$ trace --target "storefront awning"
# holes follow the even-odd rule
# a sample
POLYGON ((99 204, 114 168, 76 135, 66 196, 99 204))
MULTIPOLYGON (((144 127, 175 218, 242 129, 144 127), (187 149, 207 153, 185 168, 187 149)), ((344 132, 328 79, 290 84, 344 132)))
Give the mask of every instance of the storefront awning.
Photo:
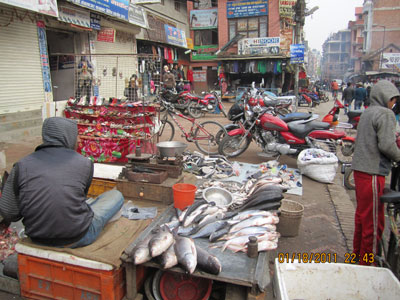
POLYGON ((231 55, 229 56, 218 56, 218 58, 214 60, 218 60, 222 61, 227 60, 225 61, 234 60, 248 60, 267 59, 290 59, 290 57, 288 57, 281 55, 271 55, 257 56, 253 56, 245 55, 247 56, 239 55, 231 55))

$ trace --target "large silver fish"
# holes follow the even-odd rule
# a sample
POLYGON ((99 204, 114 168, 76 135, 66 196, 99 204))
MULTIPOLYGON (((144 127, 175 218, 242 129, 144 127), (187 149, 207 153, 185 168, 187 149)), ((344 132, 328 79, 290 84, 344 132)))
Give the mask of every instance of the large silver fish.
POLYGON ((208 237, 214 232, 215 232, 223 228, 228 225, 226 221, 215 221, 215 222, 208 224, 200 228, 201 229, 194 234, 190 236, 192 237, 190 238, 195 238, 208 237))
POLYGON ((173 243, 161 256, 161 266, 165 269, 171 268, 178 264, 178 262, 177 257, 175 253, 174 246, 175 243, 173 243))
POLYGON ((233 232, 241 230, 241 229, 253 226, 261 226, 265 224, 276 224, 279 222, 279 218, 275 216, 267 216, 269 217, 261 216, 254 216, 256 217, 252 217, 232 226, 230 232, 233 232))
POLYGON ((225 215, 225 213, 221 211, 217 211, 217 212, 208 215, 201 220, 201 222, 199 222, 199 226, 202 227, 208 224, 215 222, 215 221, 224 219, 225 215))
POLYGON ((210 242, 214 242, 218 240, 220 238, 228 233, 229 233, 230 229, 231 228, 227 226, 219 230, 214 232, 209 236, 209 240, 210 242))
POLYGON ((152 257, 150 253, 149 246, 149 242, 154 236, 156 232, 151 232, 145 239, 133 248, 129 256, 133 259, 134 264, 137 265, 144 263, 151 260, 152 257))
POLYGON ((159 232, 153 236, 149 242, 150 255, 153 257, 160 255, 170 247, 174 241, 174 237, 170 231, 167 227, 163 226, 159 232))
POLYGON ((175 243, 174 248, 178 261, 184 268, 187 271, 191 274, 195 271, 197 264, 197 253, 194 241, 190 238, 184 237, 175 236, 175 243))
POLYGON ((185 222, 186 218, 200 206, 201 206, 207 203, 206 200, 202 199, 202 200, 195 201, 194 203, 185 210, 183 218, 179 220, 183 223, 185 222))
POLYGON ((191 213, 185 217, 185 219, 183 223, 183 226, 186 227, 193 223, 194 219, 199 215, 207 208, 208 204, 205 204, 201 205, 197 208, 191 213))
POLYGON ((216 256, 210 254, 206 251, 200 247, 196 246, 197 256, 197 263, 200 268, 207 272, 212 274, 217 275, 222 271, 222 266, 219 260, 216 256))

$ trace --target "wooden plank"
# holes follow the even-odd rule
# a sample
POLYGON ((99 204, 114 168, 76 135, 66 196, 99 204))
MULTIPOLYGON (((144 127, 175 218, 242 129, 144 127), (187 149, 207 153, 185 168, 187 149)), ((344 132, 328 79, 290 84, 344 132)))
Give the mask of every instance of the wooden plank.
POLYGON ((264 292, 271 281, 269 270, 269 253, 267 252, 260 252, 258 257, 256 269, 254 275, 254 282, 257 286, 261 292, 264 292))
POLYGON ((136 276, 136 266, 132 263, 128 264, 125 264, 126 284, 126 299, 129 300, 135 300, 135 299, 137 295, 136 276))
POLYGON ((20 284, 18 280, 6 276, 0 275, 0 290, 11 294, 20 295, 20 284))

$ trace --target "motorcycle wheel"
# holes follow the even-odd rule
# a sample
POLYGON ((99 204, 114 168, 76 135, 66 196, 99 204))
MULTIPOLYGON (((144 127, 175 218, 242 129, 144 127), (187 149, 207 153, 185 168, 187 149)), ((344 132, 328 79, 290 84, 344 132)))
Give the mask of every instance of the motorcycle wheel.
POLYGON ((221 129, 226 135, 226 131, 220 123, 213 121, 206 121, 202 123, 201 122, 200 127, 196 128, 194 134, 195 140, 195 144, 201 152, 209 155, 218 154, 219 144, 220 142, 219 137, 222 133, 221 134, 221 129))
POLYGON ((355 189, 354 176, 353 170, 350 168, 346 168, 344 175, 344 186, 349 190, 353 190, 355 189))
POLYGON ((337 145, 336 152, 336 156, 337 156, 340 163, 350 163, 352 162, 352 158, 354 151, 354 142, 350 141, 342 141, 342 143, 341 145, 337 145))
POLYGON ((239 143, 242 140, 243 136, 239 135, 234 135, 236 136, 228 136, 224 137, 220 143, 219 148, 219 153, 227 157, 228 158, 236 157, 240 155, 246 151, 250 144, 251 140, 251 138, 246 138, 240 146, 239 143))
POLYGON ((187 109, 189 114, 192 118, 198 118, 202 117, 203 113, 202 110, 202 106, 196 102, 195 103, 194 101, 189 104, 187 109))

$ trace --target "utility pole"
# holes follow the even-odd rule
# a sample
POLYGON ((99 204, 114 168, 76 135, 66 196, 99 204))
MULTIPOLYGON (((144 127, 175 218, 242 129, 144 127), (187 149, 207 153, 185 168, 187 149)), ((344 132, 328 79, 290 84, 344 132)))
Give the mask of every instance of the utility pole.
MULTIPOLYGON (((297 1, 293 8, 294 8, 295 12, 295 22, 296 22, 295 26, 294 43, 298 45, 301 41, 301 31, 305 21, 305 0, 297 0, 297 1)), ((295 77, 294 90, 296 97, 299 95, 299 64, 295 64, 295 77)))

